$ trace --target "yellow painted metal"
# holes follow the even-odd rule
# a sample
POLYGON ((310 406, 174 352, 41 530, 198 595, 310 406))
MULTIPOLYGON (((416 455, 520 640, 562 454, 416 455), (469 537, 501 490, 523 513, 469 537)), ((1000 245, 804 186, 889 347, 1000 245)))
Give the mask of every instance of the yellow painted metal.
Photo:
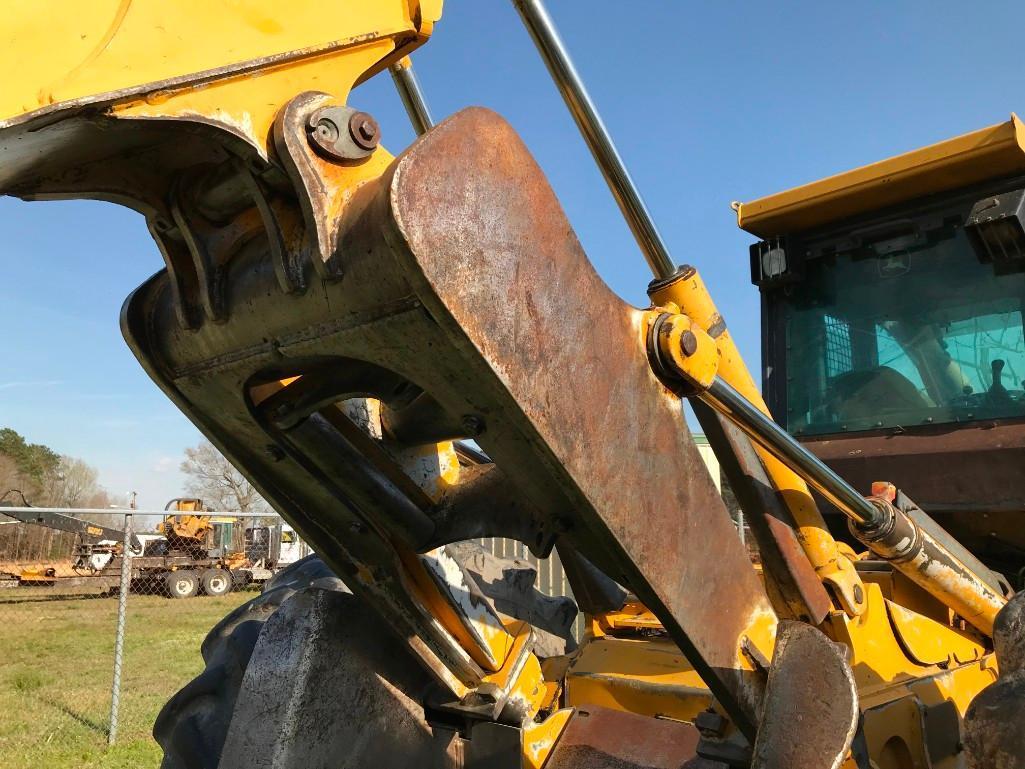
POLYGON ((880 584, 866 583, 866 612, 852 619, 840 612, 833 613, 824 627, 827 634, 851 648, 851 663, 858 689, 869 752, 880 766, 960 767, 955 759, 929 761, 926 756, 925 726, 922 717, 923 707, 953 702, 959 716, 963 716, 971 700, 986 686, 996 679, 995 655, 973 633, 956 629, 898 607, 900 628, 896 631, 893 622, 895 604, 885 599, 880 584), (920 657, 935 656, 938 662, 927 664, 920 657), (886 764, 899 757, 904 763, 886 764), (946 659, 938 661, 945 651, 946 659))
POLYGON ((337 0, 331 3, 297 0, 284 7, 274 0, 51 0, 44 14, 34 0, 14 0, 4 5, 4 45, 0 47, 0 69, 6 72, 33 71, 32 78, 9 78, 0 94, 0 128, 88 104, 108 109, 122 117, 213 120, 249 141, 266 155, 273 118, 282 105, 301 91, 322 90, 344 103, 351 87, 423 44, 441 13, 441 0, 337 0))
MULTIPOLYGON (((765 450, 756 446, 756 450, 769 478, 790 511, 797 525, 797 535, 804 551, 821 579, 832 588, 845 610, 855 616, 862 610, 860 580, 849 559, 839 551, 835 539, 831 536, 806 484, 791 470, 765 450)), ((649 294, 655 306, 675 306, 715 340, 719 353, 718 374, 765 414, 769 413, 761 394, 739 352, 702 279, 695 269, 691 268, 678 278, 656 286, 649 294)))
POLYGON ((951 610, 923 588, 913 582, 905 575, 885 562, 875 561, 877 569, 865 569, 872 564, 870 553, 865 553, 861 560, 870 562, 864 565, 861 574, 863 581, 878 584, 886 599, 906 609, 945 625, 950 625, 953 621, 951 610))
POLYGON ((20 584, 27 584, 49 585, 53 583, 56 578, 56 571, 55 567, 35 566, 24 567, 19 573, 18 577, 20 584))
MULTIPOLYGON (((699 389, 706 389, 712 384, 718 371, 719 355, 715 342, 709 335, 686 315, 673 313, 658 325, 657 343, 663 361, 690 384, 699 389), (688 353, 686 339, 694 348, 688 353)), ((649 324, 654 324, 662 312, 650 312, 649 317, 649 324)))
POLYGON ((1008 121, 798 187, 741 204, 737 210, 739 227, 764 239, 805 230, 931 194, 962 187, 991 178, 1025 172, 1025 124, 1013 113, 1008 121))
MULTIPOLYGON (((290 3, 286 14, 275 0, 180 0, 174 4, 152 0, 56 0, 43 15, 34 1, 14 0, 5 7, 6 46, 0 47, 0 64, 7 72, 30 68, 38 74, 27 88, 16 80, 0 94, 0 128, 80 105, 96 105, 123 119, 213 120, 268 155, 272 122, 283 104, 303 90, 324 90, 335 103, 347 100, 350 88, 423 43, 441 12, 441 1, 387 0, 290 3)), ((861 580, 827 531, 805 485, 784 466, 762 452, 767 472, 797 521, 801 542, 822 579, 833 586, 847 612, 834 612, 825 623, 828 633, 852 648, 852 662, 863 699, 879 729, 909 696, 924 702, 947 696, 962 712, 976 692, 996 677, 991 654, 975 637, 885 600, 878 584, 866 584, 863 606, 853 596, 861 580)), ((623 638, 616 635, 656 629, 657 621, 639 605, 599 618, 568 673, 564 690, 567 704, 587 702, 642 714, 691 720, 712 701, 706 686, 672 642, 657 638, 623 638)), ((825 185, 758 207, 760 201, 740 207, 741 225, 755 228, 785 221, 813 221, 827 209, 854 211, 866 193, 887 184, 901 194, 939 184, 964 183, 974 166, 1006 162, 1024 146, 1020 121, 1013 120, 911 161, 848 178, 844 185, 825 185)), ((531 631, 526 623, 512 622, 489 637, 486 658, 414 553, 402 553, 411 581, 410 590, 486 671, 480 686, 509 693, 530 718, 549 705, 559 688, 546 683, 539 660, 529 650, 531 631)), ((715 339, 716 356, 703 356, 697 382, 715 371, 765 411, 758 390, 696 271, 651 293, 656 304, 677 306, 704 340, 715 339)), ((380 147, 366 163, 344 168, 325 162, 320 174, 332 188, 340 191, 327 218, 334 219, 359 185, 381 173, 393 158, 380 147)), ((524 765, 540 769, 572 713, 568 708, 524 728, 524 765)), ((458 466, 450 444, 439 444, 415 458, 438 462, 442 469, 424 490, 432 497, 458 477, 458 466)), ((771 658, 775 621, 768 615, 750 618, 749 644, 771 658)), ((909 720, 905 738, 924 742, 909 720)), ((470 691, 459 681, 450 682, 458 697, 470 691)), ((737 649, 743 668, 754 669, 755 663, 737 649)), ((356 579, 372 580, 374 575, 359 573, 356 579)))
POLYGON ((564 708, 553 713, 540 723, 533 723, 523 728, 522 741, 523 753, 521 766, 525 769, 542 769, 552 751, 574 712, 574 708, 564 708))
MULTIPOLYGON (((988 656, 976 662, 957 666, 890 689, 876 697, 869 695, 861 701, 864 707, 863 728, 869 752, 876 766, 890 769, 964 769, 963 753, 950 751, 945 755, 929 754, 930 730, 957 730, 952 720, 935 724, 935 716, 929 716, 929 709, 953 706, 958 716, 962 717, 973 697, 996 679, 996 670, 991 665, 992 657, 988 656)), ((930 735, 953 747, 958 736, 956 732, 930 735)))
POLYGON ((591 704, 649 716, 661 716, 690 721, 711 704, 713 698, 707 687, 674 643, 666 638, 620 638, 605 636, 586 640, 569 670, 565 683, 565 703, 572 706, 591 704))
MULTIPOLYGON (((894 603, 891 580, 865 582, 865 610, 854 618, 839 610, 831 613, 822 629, 851 650, 851 663, 864 717, 870 754, 879 766, 918 766, 951 769, 960 765, 953 759, 926 760, 926 735, 922 709, 950 701, 961 717, 976 694, 996 679, 995 657, 983 639, 970 630, 961 630, 894 603), (910 757, 911 764, 886 764, 894 752, 910 757)), ((650 616, 640 604, 630 603, 621 611, 595 617, 565 679, 565 704, 573 706, 593 704, 645 715, 691 720, 713 702, 706 685, 668 638, 638 636, 638 630, 651 631, 650 616)), ((923 593, 919 606, 932 613, 945 611, 936 600, 923 593)))
POLYGON ((393 458, 402 466, 404 471, 423 492, 433 500, 437 501, 446 491, 459 483, 460 471, 458 456, 451 441, 391 451, 393 458))
POLYGON ((592 634, 597 637, 623 630, 664 630, 663 626, 658 618, 640 602, 630 601, 617 611, 600 614, 590 617, 592 634))
MULTIPOLYGON (((504 626, 499 619, 485 613, 478 617, 471 617, 453 602, 452 592, 441 587, 423 562, 424 556, 445 562, 447 556, 441 548, 422 555, 395 543, 397 557, 402 564, 410 595, 484 672, 483 685, 493 687, 509 684, 510 666, 515 664, 525 642, 515 634, 529 632, 529 627, 518 621, 504 626)), ((460 470, 456 453, 450 440, 397 452, 391 457, 402 466, 407 478, 431 500, 437 500, 448 487, 458 482, 460 470)), ((355 167, 337 167, 326 163, 322 172, 350 196, 357 185, 380 173, 393 157, 379 148, 369 162, 355 167), (367 164, 378 170, 369 172, 359 170, 367 164), (387 157, 386 161, 377 163, 378 156, 387 157)), ((538 658, 528 652, 530 658, 522 667, 521 676, 514 684, 530 691, 532 712, 537 712, 547 691, 538 658), (541 683, 531 680, 535 673, 541 683)), ((280 380, 256 385, 250 389, 250 396, 256 405, 301 380, 301 376, 290 376, 280 380)), ((375 399, 364 399, 366 428, 375 437, 381 437, 380 402, 375 399)), ((438 666, 431 666, 436 673, 443 677, 456 695, 461 697, 471 692, 467 682, 459 681, 438 666)), ((325 410, 322 415, 338 427, 351 426, 350 417, 333 410, 325 410)), ((368 571, 359 571, 356 578, 371 584, 376 577, 368 571)), ((340 207, 348 197, 336 198, 340 207)), ((460 577, 453 572, 452 579, 460 577)))
MULTIPOLYGON (((840 612, 833 612, 823 626, 824 631, 834 639, 847 645, 852 651, 851 663, 858 689, 864 699, 892 685, 904 684, 933 672, 942 672, 942 666, 920 664, 909 656, 891 625, 890 612, 880 586, 872 583, 865 583, 866 609, 859 617, 851 618, 840 612)), ((905 634, 934 635, 939 643, 954 653, 978 659, 988 654, 988 650, 973 633, 957 630, 907 610, 905 621, 905 634)))
POLYGON ((508 702, 517 704, 520 710, 525 716, 525 723, 529 723, 540 710, 548 692, 540 660, 532 651, 534 634, 531 625, 525 621, 513 620, 506 625, 506 629, 514 641, 501 669, 484 677, 477 691, 486 692, 490 687, 496 691, 508 692, 508 702))
POLYGON ((396 544, 396 551, 409 581, 407 587, 410 593, 439 624, 481 668, 492 673, 502 672, 516 641, 504 627, 470 627, 467 619, 453 603, 449 595, 439 587, 419 555, 396 544), (479 636, 483 638, 483 645, 478 640, 479 636))
POLYGON ((186 513, 166 517, 168 518, 156 525, 156 530, 166 536, 173 536, 185 539, 203 540, 214 528, 209 515, 195 515, 186 513))
POLYGON ((888 599, 885 604, 894 633, 909 658, 921 665, 933 665, 948 666, 958 662, 962 663, 976 660, 985 655, 986 649, 979 640, 955 632, 945 625, 918 614, 888 599))

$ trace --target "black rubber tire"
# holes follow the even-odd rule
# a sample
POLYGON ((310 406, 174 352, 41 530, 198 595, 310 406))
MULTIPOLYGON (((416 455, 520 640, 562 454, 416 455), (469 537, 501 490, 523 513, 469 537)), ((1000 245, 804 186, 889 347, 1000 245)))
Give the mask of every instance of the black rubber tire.
POLYGON ((178 571, 167 572, 164 578, 167 591, 171 598, 177 599, 181 599, 193 597, 198 593, 200 585, 199 575, 195 571, 189 570, 176 570, 178 571))
POLYGON ((205 670, 171 698, 158 715, 152 731, 164 752, 161 769, 217 769, 243 677, 263 625, 285 600, 306 587, 314 586, 348 592, 344 585, 316 555, 311 555, 282 570, 269 580, 261 594, 232 611, 209 632, 201 647, 205 670))
MULTIPOLYGON (((275 574, 266 584, 261 594, 233 611, 212 629, 203 642, 201 650, 206 666, 204 671, 175 695, 162 709, 154 725, 153 734, 165 753, 160 769, 217 769, 244 676, 264 624, 285 601, 308 587, 346 593, 350 592, 317 555, 310 555, 275 574)), ((532 622, 542 621, 559 613, 547 604, 570 601, 544 596, 532 588, 533 578, 517 580, 515 575, 501 596, 489 594, 501 602, 501 610, 532 622)), ((486 553, 482 562, 492 562, 491 579, 496 579, 503 563, 508 567, 512 563, 486 553)), ((474 546, 457 553, 460 561, 468 563, 481 548, 474 546)), ((568 649, 574 647, 568 634, 571 623, 561 622, 568 649)), ((375 622, 374 618, 368 616, 363 623, 375 622)), ((381 629, 382 639, 388 631, 381 629)))
POLYGON ((233 585, 233 581, 231 573, 225 569, 216 568, 205 570, 200 576, 202 593, 208 596, 218 596, 228 594, 232 589, 233 585))

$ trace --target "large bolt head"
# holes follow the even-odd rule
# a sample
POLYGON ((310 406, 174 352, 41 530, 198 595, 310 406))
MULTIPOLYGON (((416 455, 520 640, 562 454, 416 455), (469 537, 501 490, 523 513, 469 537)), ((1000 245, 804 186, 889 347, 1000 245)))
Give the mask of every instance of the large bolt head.
POLYGON ((693 332, 688 330, 683 332, 680 337, 680 344, 681 350, 685 356, 689 357, 695 354, 698 348, 698 342, 697 338, 693 332))
POLYGON ((317 149, 330 156, 334 151, 335 145, 340 135, 340 129, 338 124, 325 114, 326 110, 320 110, 310 116, 307 126, 309 142, 317 149))
POLYGON ((339 132, 337 127, 331 120, 324 119, 317 125, 315 130, 317 135, 322 141, 333 142, 338 138, 339 132))
POLYGON ((380 128, 372 116, 345 106, 328 106, 315 111, 308 117, 306 128, 309 142, 319 155, 333 161, 361 161, 370 156, 379 143, 380 137, 380 128))
POLYGON ((380 140, 380 129, 373 117, 363 112, 356 112, 349 119, 349 131, 354 142, 363 149, 370 150, 376 148, 380 140))

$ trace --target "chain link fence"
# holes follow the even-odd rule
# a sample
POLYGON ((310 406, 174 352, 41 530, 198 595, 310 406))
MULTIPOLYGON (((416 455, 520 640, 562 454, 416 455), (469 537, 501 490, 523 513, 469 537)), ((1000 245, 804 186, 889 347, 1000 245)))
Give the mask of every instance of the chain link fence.
MULTIPOLYGON (((202 512, 202 516, 160 511, 0 508, 0 714, 0 765, 6 769, 159 765, 160 752, 151 735, 152 724, 161 707, 174 693, 203 670, 200 645, 207 632, 226 614, 255 595, 276 571, 309 554, 309 549, 286 523, 274 515, 202 512), (81 525, 81 532, 66 530, 81 525)), ((496 556, 525 561, 536 570, 536 588, 549 596, 572 595, 558 555, 539 560, 520 542, 492 537, 477 541, 496 556)), ((582 616, 576 624, 578 638, 583 629, 582 616)))
MULTIPOLYGON (((8 714, 0 723, 0 766, 11 769, 45 766, 90 766, 76 756, 94 755, 98 766, 106 766, 111 755, 132 755, 132 765, 157 765, 160 752, 149 734, 154 718, 165 701, 203 669, 199 646, 208 630, 235 607, 251 598, 276 571, 309 554, 309 549, 277 515, 203 512, 201 517, 179 512, 0 507, 0 712, 8 714)), ((537 571, 536 588, 549 595, 572 595, 557 555, 539 561, 518 541, 490 538, 478 541, 486 550, 501 557, 526 561, 537 571)))
POLYGON ((234 608, 252 597, 273 573, 310 552, 278 516, 202 512, 202 517, 159 511, 0 508, 0 714, 0 765, 6 769, 54 767, 158 766, 160 752, 150 734, 154 717, 167 699, 202 670, 200 643, 211 627, 234 608))
MULTIPOLYGON (((174 527, 164 511, 115 511, 36 508, 0 508, 0 677, 0 712, 8 714, 0 723, 0 767, 88 766, 69 756, 90 753, 105 767, 111 753, 145 757, 132 765, 157 765, 160 752, 150 736, 153 721, 162 704, 203 669, 199 646, 208 630, 236 606, 250 599, 275 572, 311 552, 288 525, 276 516, 206 512, 198 519, 179 513, 174 527), (55 529, 55 525, 74 526, 73 520, 90 529, 83 534, 55 529), (96 538, 101 529, 108 538, 96 538)), ((557 555, 539 560, 520 542, 489 537, 478 541, 489 553, 527 562, 537 571, 536 587, 547 595, 572 595, 557 555)))

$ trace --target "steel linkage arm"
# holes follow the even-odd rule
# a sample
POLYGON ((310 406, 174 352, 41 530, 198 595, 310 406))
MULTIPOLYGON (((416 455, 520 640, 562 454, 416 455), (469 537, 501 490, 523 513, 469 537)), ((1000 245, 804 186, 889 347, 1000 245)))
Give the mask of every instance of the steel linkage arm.
MULTIPOLYGON (((13 518, 19 522, 37 525, 51 529, 78 534, 91 541, 99 541, 104 540, 117 543, 124 538, 123 530, 113 529, 88 520, 68 515, 64 508, 26 507, 0 507, 0 514, 13 518)), ((142 553, 142 546, 134 532, 129 543, 132 550, 142 553)), ((82 511, 87 513, 96 511, 82 511)))

